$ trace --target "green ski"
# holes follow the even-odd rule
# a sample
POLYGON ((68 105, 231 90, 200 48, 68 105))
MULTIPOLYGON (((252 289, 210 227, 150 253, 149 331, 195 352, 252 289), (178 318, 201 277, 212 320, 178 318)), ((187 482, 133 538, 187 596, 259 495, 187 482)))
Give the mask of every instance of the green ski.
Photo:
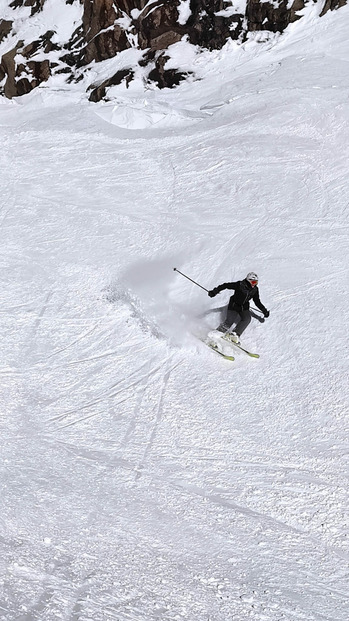
POLYGON ((222 338, 238 348, 242 351, 244 352, 251 357, 255 358, 259 358, 260 357, 259 354, 255 353, 253 353, 243 348, 240 344, 236 343, 227 336, 224 334, 222 338))
POLYGON ((205 341, 203 341, 204 343, 214 351, 227 360, 233 361, 236 359, 232 356, 230 356, 225 354, 218 349, 217 345, 214 345, 216 344, 205 341))

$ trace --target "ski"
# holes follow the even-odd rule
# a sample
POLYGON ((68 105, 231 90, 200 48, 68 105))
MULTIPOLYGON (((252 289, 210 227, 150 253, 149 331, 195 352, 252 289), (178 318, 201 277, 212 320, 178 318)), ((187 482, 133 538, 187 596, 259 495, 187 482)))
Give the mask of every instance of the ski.
POLYGON ((251 357, 255 358, 259 358, 260 356, 259 354, 250 352, 241 346, 240 344, 236 343, 229 338, 228 336, 224 335, 223 334, 223 339, 240 349, 240 350, 244 352, 251 357))
POLYGON ((234 357, 229 355, 225 354, 218 349, 217 345, 216 345, 213 343, 208 342, 204 340, 203 341, 207 346, 225 359, 227 360, 234 361, 235 359, 234 357))

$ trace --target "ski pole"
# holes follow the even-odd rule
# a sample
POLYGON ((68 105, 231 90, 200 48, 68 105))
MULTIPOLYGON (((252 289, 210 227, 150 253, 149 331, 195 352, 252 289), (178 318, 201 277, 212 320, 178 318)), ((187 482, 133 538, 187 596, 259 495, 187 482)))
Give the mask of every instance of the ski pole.
POLYGON ((177 268, 173 268, 173 270, 177 272, 182 275, 182 276, 186 278, 193 283, 207 292, 210 291, 204 287, 186 275, 178 270, 177 268))
POLYGON ((259 309, 256 308, 252 306, 251 309, 252 310, 257 312, 263 315, 263 312, 259 309))

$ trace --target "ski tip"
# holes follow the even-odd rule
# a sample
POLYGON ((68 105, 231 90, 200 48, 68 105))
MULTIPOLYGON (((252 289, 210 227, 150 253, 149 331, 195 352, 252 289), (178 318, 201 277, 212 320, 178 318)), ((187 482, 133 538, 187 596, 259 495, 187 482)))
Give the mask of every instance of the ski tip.
POLYGON ((248 352, 246 351, 248 350, 245 350, 248 355, 253 358, 257 358, 256 359, 260 358, 260 355, 256 353, 248 352))
POLYGON ((215 345, 210 343, 206 341, 203 341, 210 349, 218 354, 225 359, 230 361, 234 361, 235 359, 233 356, 227 355, 220 351, 215 345))

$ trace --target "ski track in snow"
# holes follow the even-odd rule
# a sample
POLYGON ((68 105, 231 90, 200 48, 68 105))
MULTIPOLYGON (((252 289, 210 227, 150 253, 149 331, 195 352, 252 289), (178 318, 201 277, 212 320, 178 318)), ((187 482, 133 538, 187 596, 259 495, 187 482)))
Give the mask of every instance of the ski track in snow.
POLYGON ((55 92, 45 104, 45 93, 2 105, 0 256, 2 280, 0 303, 2 349, 0 398, 2 507, 0 519, 0 611, 7 621, 156 621, 348 621, 348 360, 346 334, 349 313, 347 253, 348 245, 348 6, 313 22, 296 23, 266 51, 257 42, 219 54, 201 80, 169 91, 142 94, 154 109, 169 110, 172 124, 137 130, 108 124, 95 113, 97 107, 55 92), (230 295, 225 291, 213 300, 172 270, 176 266, 208 289, 224 282, 242 278, 251 268, 259 273, 261 299, 271 311, 269 320, 253 320, 242 344, 261 355, 258 362, 237 351, 235 362, 223 361, 198 340, 217 324, 230 295))

